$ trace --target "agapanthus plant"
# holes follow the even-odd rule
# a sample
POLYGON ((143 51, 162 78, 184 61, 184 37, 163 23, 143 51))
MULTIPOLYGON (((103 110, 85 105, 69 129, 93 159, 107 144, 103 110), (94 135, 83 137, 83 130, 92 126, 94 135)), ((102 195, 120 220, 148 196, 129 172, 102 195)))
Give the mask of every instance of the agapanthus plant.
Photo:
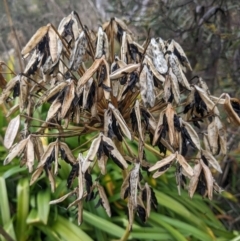
MULTIPOLYGON (((176 181, 179 192, 182 187, 187 188, 191 198, 196 192, 212 200, 213 191, 220 192, 221 188, 217 184, 212 175, 212 169, 222 173, 221 167, 215 157, 227 153, 226 129, 222 123, 218 105, 223 105, 231 123, 240 125, 240 101, 223 93, 219 98, 212 96, 205 82, 198 76, 189 81, 184 74, 192 69, 190 63, 181 46, 174 40, 165 40, 148 36, 143 43, 137 42, 133 33, 121 20, 114 18, 100 26, 96 33, 83 26, 77 13, 73 12, 62 20, 57 29, 50 24, 42 27, 34 34, 22 51, 22 55, 28 62, 24 72, 17 75, 7 83, 1 94, 0 103, 10 110, 6 116, 13 116, 5 133, 4 146, 10 151, 4 161, 5 166, 18 156, 22 165, 26 165, 29 171, 33 173, 31 179, 31 185, 45 172, 49 180, 53 193, 55 189, 55 178, 58 174, 59 162, 60 158, 72 167, 67 182, 69 193, 49 203, 56 204, 74 194, 76 198, 68 207, 77 206, 78 214, 78 224, 82 223, 83 203, 98 198, 98 205, 102 205, 110 217, 111 209, 106 192, 98 179, 92 179, 93 166, 98 165, 102 177, 106 174, 108 162, 113 161, 122 173, 121 197, 127 201, 129 224, 129 231, 132 226, 136 212, 144 223, 150 215, 151 207, 157 209, 158 204, 153 190, 141 173, 148 172, 154 178, 161 176, 172 166, 176 168, 176 181), (68 137, 88 135, 95 132, 95 137, 90 143, 88 151, 75 156, 65 141, 68 137), (150 162, 145 151, 150 146, 156 153, 156 149, 162 158, 155 163, 150 162), (46 119, 39 119, 42 105, 49 106, 46 119), (138 142, 138 153, 135 154, 130 144, 133 140, 138 142), (43 145, 43 137, 48 137, 49 145, 43 145), (40 123, 38 128, 31 125, 33 120, 40 123), (20 140, 14 145, 17 135, 20 140)), ((76 148, 83 143, 75 143, 76 148)))

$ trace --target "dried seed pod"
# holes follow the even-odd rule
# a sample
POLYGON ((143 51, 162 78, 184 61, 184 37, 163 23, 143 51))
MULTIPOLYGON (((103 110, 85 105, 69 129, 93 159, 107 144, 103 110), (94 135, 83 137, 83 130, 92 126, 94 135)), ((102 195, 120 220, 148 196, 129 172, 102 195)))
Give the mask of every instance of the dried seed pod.
POLYGON ((93 140, 86 157, 85 158, 85 162, 83 163, 82 172, 85 173, 89 167, 91 163, 94 159, 96 155, 99 148, 99 147, 102 137, 101 133, 97 138, 93 140))
POLYGON ((64 160, 71 165, 77 164, 76 163, 76 159, 73 155, 70 149, 67 144, 63 142, 59 142, 59 146, 61 154, 62 159, 64 160))
POLYGON ((202 150, 201 149, 200 141, 198 135, 191 125, 187 122, 186 122, 183 120, 181 120, 181 122, 184 126, 190 137, 195 146, 198 150, 202 150))
POLYGON ((115 80, 120 78, 127 74, 131 73, 138 69, 140 66, 140 64, 129 64, 124 67, 120 68, 116 70, 112 73, 111 72, 110 78, 111 80, 115 80))
POLYGON ((208 126, 208 136, 209 144, 211 151, 213 154, 214 155, 218 154, 219 150, 218 135, 218 129, 215 122, 215 118, 208 126))
POLYGON ((117 109, 110 103, 109 102, 109 107, 112 111, 112 112, 118 123, 122 131, 126 137, 130 140, 132 139, 132 137, 128 127, 124 119, 118 109, 117 109))
POLYGON ((209 112, 212 111, 214 111, 212 112, 216 115, 219 115, 219 113, 218 109, 214 103, 210 98, 210 97, 205 90, 204 90, 198 86, 196 85, 194 85, 195 88, 200 96, 202 100, 206 105, 209 112))
POLYGON ((50 27, 50 25, 45 26, 41 27, 37 30, 37 31, 32 37, 23 49, 21 53, 24 58, 26 58, 28 53, 32 51, 40 42, 48 32, 50 27))
POLYGON ((153 59, 153 63, 155 67, 160 74, 166 74, 168 70, 167 62, 166 61, 162 52, 161 50, 160 52, 159 46, 154 38, 152 38, 151 41, 152 49, 153 59))
POLYGON ((101 185, 97 185, 98 191, 99 191, 99 195, 101 199, 101 203, 109 217, 111 217, 111 211, 108 199, 104 190, 104 189, 101 185))
POLYGON ((104 42, 104 34, 103 30, 101 26, 99 26, 97 36, 97 43, 95 55, 95 59, 97 59, 101 58, 104 53, 103 54, 104 42))
POLYGON ((194 166, 193 171, 193 175, 190 179, 190 181, 188 189, 189 194, 190 198, 192 198, 197 188, 198 183, 200 174, 201 174, 202 168, 201 164, 199 163, 198 163, 194 166))
POLYGON ((125 63, 127 63, 127 55, 128 51, 127 42, 126 33, 127 32, 123 31, 122 41, 121 48, 121 60, 125 63))
POLYGON ((50 55, 53 63, 54 62, 57 60, 58 54, 58 48, 57 35, 56 33, 50 25, 50 27, 48 31, 49 43, 49 47, 50 55))
POLYGON ((176 134, 174 124, 174 118, 175 112, 172 106, 173 105, 169 103, 167 106, 166 112, 165 113, 167 121, 168 126, 168 130, 169 136, 170 144, 175 146, 177 145, 176 140, 176 134))
POLYGON ((7 129, 5 133, 4 140, 3 145, 4 143, 5 148, 10 149, 17 135, 20 125, 20 115, 18 115, 9 122, 7 129))
POLYGON ((35 157, 34 146, 33 142, 31 138, 29 138, 29 139, 26 146, 27 157, 27 161, 26 165, 28 168, 30 174, 33 170, 34 161, 35 157))
POLYGON ((110 154, 112 158, 113 159, 117 161, 121 164, 124 169, 126 169, 128 166, 127 162, 125 160, 118 150, 115 145, 111 139, 103 135, 102 136, 102 140, 108 144, 112 149, 110 150, 110 154))
POLYGON ((172 69, 172 70, 178 81, 182 86, 189 90, 191 90, 188 81, 185 76, 180 67, 177 57, 172 53, 169 56, 169 62, 170 66, 172 69))
POLYGON ((51 205, 56 204, 62 202, 63 201, 70 196, 76 193, 76 189, 78 188, 75 188, 75 189, 68 193, 58 199, 53 200, 48 203, 51 205))
POLYGON ((231 97, 227 94, 225 94, 225 98, 224 107, 226 111, 231 122, 232 122, 237 125, 240 125, 240 101, 238 99, 234 98, 229 98, 231 97))
POLYGON ((103 58, 103 62, 105 66, 106 70, 106 75, 102 83, 102 85, 104 92, 105 99, 108 100, 110 99, 110 93, 112 89, 111 88, 110 78, 109 73, 109 66, 106 60, 104 59, 103 58))
POLYGON ((208 166, 206 165, 205 164, 203 160, 201 158, 200 162, 203 169, 204 174, 207 186, 207 193, 208 197, 211 201, 212 198, 213 186, 213 179, 212 174, 208 166))
POLYGON ((84 60, 86 54, 87 48, 87 39, 83 30, 79 35, 75 42, 74 49, 72 50, 69 62, 69 68, 75 71, 77 71, 84 60))
POLYGON ((137 193, 139 178, 140 163, 135 163, 133 168, 130 173, 130 180, 129 178, 130 186, 130 200, 129 200, 134 207, 135 209, 137 205, 137 193))
POLYGON ((138 131, 141 141, 144 142, 143 132, 141 122, 141 114, 139 102, 140 101, 136 100, 134 108, 135 113, 137 121, 138 131))
POLYGON ((20 142, 16 144, 10 149, 9 153, 5 159, 3 163, 5 165, 9 164, 15 157, 21 153, 26 146, 28 142, 28 138, 26 138, 20 141, 20 142))
POLYGON ((179 85, 177 79, 177 78, 173 73, 171 68, 169 68, 169 76, 171 84, 172 89, 172 93, 175 101, 177 105, 178 104, 180 103, 181 96, 180 98, 180 92, 179 85))
POLYGON ((77 89, 78 87, 78 89, 84 85, 85 85, 88 80, 93 76, 102 63, 103 59, 103 57, 102 57, 98 59, 95 59, 95 60, 91 66, 78 81, 77 89))
POLYGON ((165 170, 165 167, 168 168, 171 166, 167 166, 170 162, 170 164, 176 159, 177 155, 178 154, 175 153, 171 154, 167 157, 157 162, 151 167, 147 170, 151 172, 156 170, 160 170, 160 172, 165 170))
POLYGON ((65 118, 66 115, 71 105, 73 100, 74 100, 75 94, 75 85, 73 80, 71 80, 68 86, 64 92, 64 98, 62 103, 61 112, 61 118, 65 118))
POLYGON ((204 156, 207 160, 210 165, 216 170, 220 173, 222 173, 222 171, 221 167, 218 162, 210 152, 206 150, 201 150, 202 154, 202 156, 204 156))
POLYGON ((182 65, 187 67, 191 72, 192 70, 190 63, 181 46, 174 40, 172 40, 174 47, 174 53, 178 58, 182 65))
POLYGON ((8 82, 5 88, 4 87, 2 94, 1 92, 0 101, 0 105, 4 103, 4 101, 6 101, 9 97, 13 89, 14 93, 16 88, 17 94, 13 93, 13 97, 19 96, 19 87, 20 75, 18 75, 16 76, 8 82))
POLYGON ((67 86, 68 82, 61 82, 59 83, 52 88, 45 92, 38 101, 36 105, 36 107, 40 106, 47 101, 55 96, 59 93, 67 86))
POLYGON ((48 112, 46 119, 46 122, 48 122, 53 118, 56 116, 60 109, 62 105, 60 101, 59 102, 57 98, 52 104, 49 109, 48 112))
POLYGON ((162 83, 164 83, 165 79, 165 77, 159 73, 157 69, 155 67, 151 59, 147 56, 144 57, 144 61, 143 63, 147 64, 148 67, 152 73, 157 79, 158 80, 162 83))
POLYGON ((193 170, 191 166, 190 166, 182 155, 179 154, 178 153, 176 158, 179 163, 181 166, 185 171, 187 175, 191 177, 192 175, 193 177, 193 170))
POLYGON ((143 69, 140 75, 139 81, 141 94, 142 99, 145 107, 149 107, 147 106, 153 107, 155 103, 155 97, 154 88, 153 77, 150 71, 146 65, 144 65, 143 69))

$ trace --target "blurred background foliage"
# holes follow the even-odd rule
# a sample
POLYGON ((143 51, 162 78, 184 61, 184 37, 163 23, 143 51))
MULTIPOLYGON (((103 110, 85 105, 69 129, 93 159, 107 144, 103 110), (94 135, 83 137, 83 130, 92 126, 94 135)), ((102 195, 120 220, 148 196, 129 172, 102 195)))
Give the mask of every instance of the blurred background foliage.
MULTIPOLYGON (((126 205, 125 201, 120 199, 120 188, 122 176, 118 168, 109 162, 108 167, 108 174, 103 178, 103 184, 110 198, 113 217, 109 219, 102 208, 95 208, 96 202, 89 202, 85 207, 83 223, 79 228, 76 223, 76 209, 65 209, 73 198, 69 198, 59 205, 49 206, 49 201, 60 197, 67 193, 66 181, 69 170, 69 166, 63 162, 57 182, 57 188, 55 193, 50 192, 48 181, 44 176, 33 186, 29 187, 29 180, 30 176, 25 168, 20 168, 18 160, 5 167, 2 163, 7 151, 0 145, 1 158, 0 165, 0 239, 5 240, 16 240, 20 241, 33 240, 81 240, 85 241, 92 240, 191 240, 230 240, 235 241, 240 240, 240 234, 236 231, 240 229, 240 207, 239 203, 240 191, 240 162, 239 129, 229 126, 226 119, 226 126, 228 130, 228 154, 221 159, 223 173, 215 178, 225 191, 220 195, 215 195, 214 201, 209 202, 196 195, 192 201, 184 190, 179 197, 176 190, 174 169, 155 181, 146 175, 145 178, 154 186, 159 204, 158 211, 152 213, 147 223, 143 225, 137 217, 132 232, 128 238, 124 233, 127 226, 126 205)), ((216 96, 227 91, 232 96, 239 97, 240 71, 240 4, 238 0, 164 0, 160 1, 152 0, 90 0, 86 1, 48 0, 9 0, 0 1, 0 60, 5 62, 16 73, 21 71, 17 51, 22 48, 39 27, 51 23, 57 26, 62 18, 74 10, 78 12, 83 23, 93 30, 100 24, 114 16, 122 18, 130 26, 140 42, 147 38, 148 29, 151 29, 151 36, 160 37, 165 40, 174 39, 181 44, 188 56, 194 71, 188 74, 188 80, 197 75, 201 76, 207 83, 211 92, 216 96), (7 3, 18 41, 14 36, 4 2, 7 3)), ((4 117, 5 110, 1 107, 0 118, 0 142, 2 143, 5 129, 9 120, 4 117)), ((12 77, 5 68, 1 66, 2 75, 7 81, 12 77)), ((158 158, 150 150, 147 154, 150 162, 155 162, 158 158)), ((66 140, 70 146, 76 146, 77 138, 66 140)), ((89 140, 92 136, 85 136, 80 142, 89 140)), ((99 170, 95 169, 95 174, 97 178, 99 170)), ((84 146, 78 150, 87 151, 84 146)), ((134 147, 137 143, 129 143, 134 147)))

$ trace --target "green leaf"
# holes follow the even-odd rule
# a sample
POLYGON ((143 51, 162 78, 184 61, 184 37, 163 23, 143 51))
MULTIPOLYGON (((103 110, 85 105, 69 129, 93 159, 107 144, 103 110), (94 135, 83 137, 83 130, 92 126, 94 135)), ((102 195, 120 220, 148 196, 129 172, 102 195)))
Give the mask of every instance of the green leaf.
POLYGON ((30 212, 30 213, 27 218, 26 223, 29 224, 36 224, 41 222, 41 220, 38 214, 38 211, 36 209, 32 209, 30 212))
POLYGON ((10 212, 8 198, 8 193, 7 191, 5 179, 2 177, 0 177, 0 186, 1 194, 0 203, 1 219, 2 223, 4 224, 10 221, 10 212))
POLYGON ((190 235, 201 240, 210 241, 211 241, 213 237, 210 236, 203 231, 194 226, 191 225, 173 218, 166 217, 166 216, 154 213, 151 213, 150 219, 155 220, 153 221, 159 222, 159 220, 162 222, 164 222, 176 228, 181 232, 187 231, 190 235))
POLYGON ((27 224, 26 222, 29 210, 29 180, 25 178, 26 179, 20 179, 20 180, 17 186, 17 206, 16 225, 16 232, 18 241, 23 241, 27 240, 27 224))
POLYGON ((125 230, 116 225, 111 222, 107 220, 97 216, 84 210, 83 214, 84 218, 85 219, 83 220, 87 222, 96 228, 104 231, 109 234, 110 234, 115 237, 121 238, 124 235, 125 231, 125 230))
POLYGON ((37 198, 37 203, 38 215, 41 222, 46 225, 48 221, 48 219, 50 207, 49 203, 50 199, 50 194, 49 190, 45 190, 47 191, 42 191, 38 193, 37 198))
POLYGON ((69 240, 74 241, 93 241, 86 233, 81 230, 81 228, 76 225, 72 223, 67 219, 64 218, 60 216, 58 216, 51 227, 51 230, 60 235, 63 239, 62 241, 64 240, 69 241, 69 240))

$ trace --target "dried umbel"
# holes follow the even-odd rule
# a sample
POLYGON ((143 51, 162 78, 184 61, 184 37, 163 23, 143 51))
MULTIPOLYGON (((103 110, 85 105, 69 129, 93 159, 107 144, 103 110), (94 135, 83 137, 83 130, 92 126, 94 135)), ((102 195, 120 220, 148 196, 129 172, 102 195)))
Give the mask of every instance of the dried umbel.
MULTIPOLYGON (((98 204, 104 208, 110 217, 111 211, 107 195, 101 183, 101 175, 106 175, 108 162, 115 163, 123 173, 121 192, 121 197, 127 201, 130 230, 136 213, 144 223, 150 215, 151 207, 157 209, 158 204, 153 190, 143 177, 142 172, 154 173, 152 177, 156 179, 172 167, 176 169, 176 179, 179 193, 182 187, 188 188, 190 198, 197 192, 212 199, 213 191, 220 190, 212 175, 212 169, 222 172, 216 156, 227 153, 226 132, 217 105, 223 105, 230 121, 234 124, 240 125, 240 101, 225 94, 218 98, 211 95, 205 82, 201 78, 190 84, 185 75, 186 71, 192 71, 191 66, 181 46, 174 40, 165 41, 160 38, 148 38, 143 44, 137 43, 133 34, 121 20, 114 18, 100 26, 96 33, 83 26, 77 14, 73 12, 61 21, 58 30, 50 24, 42 27, 36 32, 21 52, 28 63, 23 73, 17 75, 7 83, 0 97, 0 103, 9 109, 8 116, 12 116, 4 138, 4 146, 10 151, 3 163, 7 164, 19 155, 22 165, 26 165, 32 174, 31 184, 35 183, 44 171, 50 182, 52 192, 56 186, 55 181, 58 170, 60 158, 72 167, 67 180, 69 193, 50 203, 55 204, 75 194, 76 200, 68 206, 77 206, 79 225, 82 221, 83 202, 99 198, 98 204), (95 133, 86 154, 79 153, 77 157, 65 142, 67 137, 88 135, 93 132, 95 133), (144 151, 153 147, 158 146, 160 160, 153 164, 144 151), (93 166, 98 164, 101 174, 98 179, 92 180, 93 166), (45 119, 39 119, 39 110, 43 105, 49 109, 45 119), (134 152, 128 144, 133 141, 138 142, 138 154, 134 152), (50 137, 47 147, 42 137, 50 137), (38 127, 32 125, 33 120, 40 122, 38 127), (13 100, 18 98, 18 104, 12 106, 13 100), (20 140, 14 145, 17 135, 20 140), (118 49, 118 53, 113 52, 118 49)), ((88 143, 79 143, 87 146, 88 143)))

